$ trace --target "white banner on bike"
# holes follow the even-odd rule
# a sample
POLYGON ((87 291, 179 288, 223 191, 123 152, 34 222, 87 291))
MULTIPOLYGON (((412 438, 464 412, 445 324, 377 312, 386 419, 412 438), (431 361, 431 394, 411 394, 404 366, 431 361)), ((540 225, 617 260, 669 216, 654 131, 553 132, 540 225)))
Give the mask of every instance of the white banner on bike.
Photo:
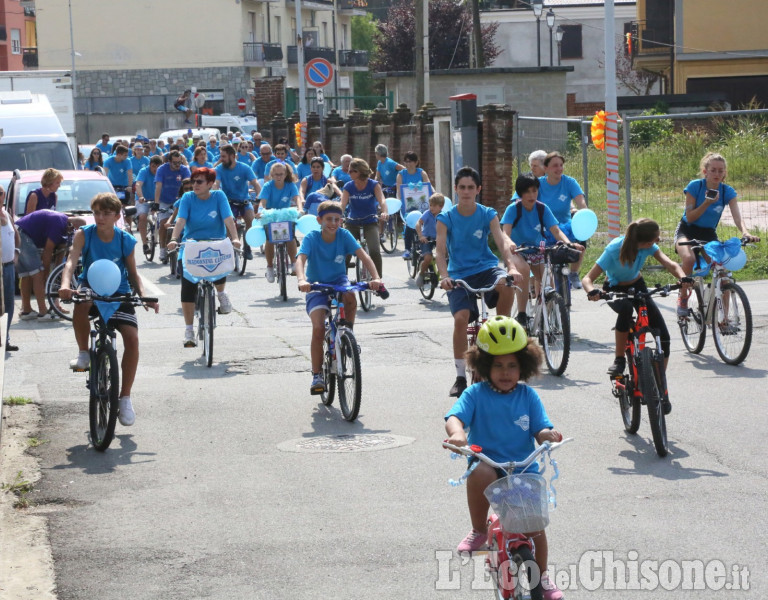
POLYGON ((184 267, 189 274, 196 278, 217 279, 225 276, 234 270, 235 266, 234 251, 231 241, 228 239, 218 240, 200 241, 186 240, 184 250, 184 267))

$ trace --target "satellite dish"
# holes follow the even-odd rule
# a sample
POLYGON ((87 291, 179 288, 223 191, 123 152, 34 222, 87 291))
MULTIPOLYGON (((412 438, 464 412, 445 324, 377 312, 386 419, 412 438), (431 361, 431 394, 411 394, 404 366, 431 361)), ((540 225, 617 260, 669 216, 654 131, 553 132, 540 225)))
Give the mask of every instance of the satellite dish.
POLYGON ((200 93, 196 93, 194 97, 193 101, 197 109, 202 108, 206 100, 206 98, 205 94, 200 93))

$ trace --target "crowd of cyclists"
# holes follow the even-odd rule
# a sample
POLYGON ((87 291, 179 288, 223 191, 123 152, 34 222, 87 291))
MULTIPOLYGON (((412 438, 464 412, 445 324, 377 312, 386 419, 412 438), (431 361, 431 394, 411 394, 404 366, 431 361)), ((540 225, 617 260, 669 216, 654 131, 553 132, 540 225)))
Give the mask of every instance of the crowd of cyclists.
MULTIPOLYGON (((162 263, 187 239, 229 239, 250 260, 255 249, 240 243, 235 222, 241 218, 250 229, 266 210, 291 208, 316 216, 321 228, 287 247, 299 291, 310 292, 311 283, 347 284, 348 256, 355 255, 365 262, 372 276, 371 289, 378 289, 383 275, 381 248, 382 225, 390 217, 386 197, 402 198, 398 221, 402 225, 413 210, 421 213, 415 227, 404 227, 406 260, 417 242, 425 261, 416 281, 434 258, 453 318, 453 356, 457 376, 448 394, 458 402, 445 416, 452 444, 478 443, 492 453, 505 428, 513 428, 517 442, 497 447, 499 460, 520 460, 534 441, 563 439, 548 419, 537 393, 524 382, 538 372, 542 358, 536 341, 528 336, 525 309, 531 283, 541 285, 543 246, 560 242, 579 252, 568 279, 572 289, 584 289, 590 301, 600 299, 596 279, 605 274, 603 290, 647 289, 640 272, 650 255, 682 282, 677 314, 685 315, 694 262, 689 247, 679 244, 690 239, 717 240, 716 228, 727 205, 737 228, 748 241, 760 241, 748 231, 739 212, 736 191, 724 182, 727 172, 725 157, 710 152, 701 160, 700 175, 686 186, 684 211, 674 236, 681 265, 659 250, 660 225, 649 219, 638 219, 627 226, 626 234, 610 242, 582 280, 579 276, 586 240, 578 240, 571 227, 572 212, 586 207, 584 193, 576 180, 563 174, 564 157, 558 152, 536 151, 529 156, 530 172, 517 177, 514 196, 503 215, 477 201, 482 189, 479 173, 468 166, 456 172, 452 199, 433 192, 420 203, 406 202, 402 190, 431 184, 414 151, 405 152, 401 164, 393 159, 384 145, 375 146, 376 166, 346 154, 333 163, 318 140, 299 152, 283 142, 272 147, 256 130, 249 135, 222 134, 205 140, 193 134, 166 140, 139 138, 111 143, 108 133, 79 164, 84 169, 102 169, 116 190, 125 190, 124 198, 98 196, 92 203, 95 223, 76 233, 65 274, 71 275, 81 255, 86 269, 80 283, 87 284, 87 265, 97 258, 113 258, 122 269, 121 291, 143 291, 133 251, 135 237, 115 227, 123 206, 136 204, 137 232, 146 249, 148 215, 155 211, 162 263), (468 348, 466 326, 478 317, 477 298, 455 281, 460 280, 473 288, 496 287, 485 299, 499 316, 483 324, 476 347, 468 348), (467 361, 484 376, 482 383, 467 385, 467 361), (499 255, 493 253, 488 239, 492 239, 499 255), (516 299, 519 312, 511 318, 516 299)), ((138 361, 137 320, 127 305, 113 316, 126 344, 119 422, 131 426, 135 417, 129 394, 138 361)), ((312 395, 326 391, 321 372, 324 321, 331 302, 325 294, 307 293, 306 310, 311 321, 312 395)), ((478 468, 468 501, 473 529, 459 545, 459 551, 473 551, 483 547, 488 503, 476 493, 497 475, 478 468)), ((626 301, 611 305, 618 315, 615 326, 616 352, 608 374, 624 372, 624 351, 634 305, 626 301)), ((180 296, 185 327, 183 347, 197 346, 193 328, 195 283, 182 277, 180 296)), ((74 324, 79 353, 71 365, 74 370, 87 369, 87 305, 77 305, 74 324)), ((48 178, 27 202, 27 213, 55 208, 55 185, 48 178)), ((670 337, 658 308, 649 300, 649 320, 660 330, 665 357, 669 357, 670 337)), ((215 282, 220 314, 232 312, 225 276, 215 282)), ((274 248, 268 241, 264 246, 266 281, 274 281, 274 248)), ((23 255, 27 238, 46 234, 23 228, 19 223, 15 246, 23 255)), ((353 327, 356 304, 353 293, 348 295, 348 326, 353 327)), ((544 598, 555 600, 563 596, 548 579, 544 598)), ((60 296, 67 299, 72 292, 64 276, 60 296)), ((0 215, 4 236, 10 220, 0 215)), ((664 413, 671 411, 669 399, 664 397, 664 413)), ((546 537, 536 542, 545 550, 546 537)))

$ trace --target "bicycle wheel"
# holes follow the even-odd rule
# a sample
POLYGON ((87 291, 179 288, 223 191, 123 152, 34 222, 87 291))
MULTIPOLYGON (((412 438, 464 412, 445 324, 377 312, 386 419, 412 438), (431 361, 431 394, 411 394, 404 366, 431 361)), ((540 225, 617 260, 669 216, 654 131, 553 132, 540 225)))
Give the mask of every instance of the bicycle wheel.
POLYGON ((558 376, 564 372, 569 361, 570 341, 570 326, 569 315, 563 299, 558 293, 552 292, 546 298, 546 324, 543 313, 540 323, 539 334, 540 341, 544 350, 546 363, 551 374, 558 376))
MULTIPOLYGON (((430 300, 434 295, 436 285, 433 279, 433 275, 432 270, 428 268, 425 272, 423 276, 423 282, 419 289, 422 295, 425 299, 430 300)), ((418 270, 420 271, 423 260, 420 256, 418 270)))
MULTIPOLYGON (((240 252, 235 252, 235 270, 240 276, 244 275, 246 269, 246 265, 248 261, 244 253, 240 252)), ((244 240, 245 229, 244 225, 238 224, 237 230, 238 232, 238 237, 241 243, 241 249, 245 249, 245 238, 244 240)))
POLYGON ((324 355, 322 371, 326 387, 326 391, 321 394, 321 399, 324 405, 328 406, 332 405, 334 398, 336 386, 336 373, 333 367, 334 358, 330 350, 330 340, 327 335, 324 341, 324 355))
POLYGON ((207 286, 203 289, 199 312, 199 326, 201 330, 201 336, 203 340, 203 355, 207 367, 212 367, 215 323, 215 309, 214 286, 207 286))
POLYGON ((642 350, 638 367, 638 374, 640 381, 640 386, 647 408, 654 444, 658 456, 662 457, 666 456, 668 451, 666 425, 665 416, 661 404, 663 396, 663 386, 659 362, 654 359, 653 350, 647 347, 642 350))
POLYGON ((411 258, 406 261, 406 264, 410 278, 414 279, 419 271, 419 266, 421 257, 419 252, 414 250, 412 253, 411 258))
POLYGON ((684 345, 688 351, 694 354, 700 353, 704 346, 706 335, 706 328, 703 298, 699 287, 694 287, 688 299, 689 316, 685 317, 679 317, 678 322, 684 345))
POLYGON ((732 365, 737 365, 744 361, 750 349, 752 337, 752 317, 750 305, 746 295, 742 288, 734 283, 725 283, 722 287, 723 294, 722 301, 716 301, 711 323, 716 350, 723 361, 732 365))
POLYGON ((152 220, 148 219, 147 228, 147 251, 144 252, 145 257, 149 262, 153 261, 155 254, 156 247, 155 224, 152 220))
MULTIPOLYGON (((358 257, 355 261, 356 276, 358 282, 369 282, 371 279, 370 275, 367 269, 360 260, 358 257)), ((358 294, 360 300, 360 304, 364 311, 369 312, 372 306, 372 292, 369 290, 362 290, 358 292, 358 294)))
POLYGON ((119 378, 119 368, 115 348, 110 344, 104 344, 99 347, 91 359, 89 416, 91 441, 95 449, 102 452, 106 450, 113 440, 118 410, 119 378))
POLYGON ((387 221, 387 224, 384 230, 382 239, 381 240, 381 247, 387 254, 391 254, 395 252, 397 245, 397 241, 396 215, 390 215, 387 221))
MULTIPOLYGON (((58 300, 58 292, 61 286, 62 277, 65 265, 65 263, 61 263, 54 268, 50 273, 46 281, 45 290, 48 308, 61 318, 72 321, 72 312, 64 312, 58 300)), ((73 274, 72 280, 69 287, 74 290, 77 286, 77 278, 82 271, 82 266, 79 262, 73 274)))
POLYGON ((625 429, 628 433, 635 434, 639 429, 641 414, 641 404, 638 397, 634 395, 636 384, 633 377, 632 356, 628 350, 626 353, 626 362, 628 369, 628 373, 624 378, 624 389, 618 389, 618 395, 620 409, 625 429))
POLYGON ((288 259, 287 254, 287 250, 285 244, 281 244, 278 246, 277 259, 278 266, 277 275, 280 287, 280 296, 283 301, 287 301, 287 283, 288 267, 287 263, 288 259))
POLYGON ((340 335, 339 359, 341 363, 341 373, 338 377, 338 390, 340 409, 345 420, 352 421, 356 419, 360 409, 362 388, 361 369, 359 350, 353 332, 345 328, 340 335))
MULTIPOLYGON (((506 559, 498 565, 496 573, 496 599, 501 600, 521 600, 529 598, 533 600, 543 600, 543 590, 540 584, 540 575, 531 549, 527 546, 521 546, 511 551, 511 555, 507 556, 506 552, 501 553, 501 557, 506 559)), ((491 546, 491 551, 498 551, 496 541, 491 546)))
POLYGON ((180 275, 177 271, 178 251, 170 252, 169 251, 168 256, 171 276, 179 279, 180 275))
POLYGON ((563 273, 563 268, 568 265, 558 265, 554 266, 556 274, 555 277, 559 287, 560 288, 556 290, 561 294, 566 306, 570 312, 572 302, 571 295, 571 288, 568 276, 563 273))

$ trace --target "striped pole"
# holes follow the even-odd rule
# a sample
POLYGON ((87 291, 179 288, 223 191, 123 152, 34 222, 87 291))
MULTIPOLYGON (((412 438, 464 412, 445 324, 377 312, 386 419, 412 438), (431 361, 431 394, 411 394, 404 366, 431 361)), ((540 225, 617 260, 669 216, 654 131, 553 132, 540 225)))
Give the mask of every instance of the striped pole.
POLYGON ((608 230, 609 238, 612 239, 621 235, 619 189, 620 184, 619 173, 618 117, 616 112, 606 112, 605 134, 606 180, 608 230))

